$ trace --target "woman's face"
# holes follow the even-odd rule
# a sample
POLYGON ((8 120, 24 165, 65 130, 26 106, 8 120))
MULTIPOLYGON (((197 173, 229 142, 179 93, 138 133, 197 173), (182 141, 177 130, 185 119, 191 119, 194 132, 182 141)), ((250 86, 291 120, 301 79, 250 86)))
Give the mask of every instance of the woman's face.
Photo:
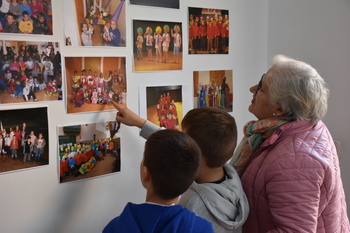
POLYGON ((268 92, 269 88, 268 86, 269 82, 269 75, 268 71, 267 74, 263 76, 259 84, 255 85, 250 88, 250 92, 254 93, 253 94, 253 98, 249 107, 248 110, 253 114, 260 120, 272 117, 274 113, 277 113, 276 107, 271 104, 269 100, 269 96, 268 92))

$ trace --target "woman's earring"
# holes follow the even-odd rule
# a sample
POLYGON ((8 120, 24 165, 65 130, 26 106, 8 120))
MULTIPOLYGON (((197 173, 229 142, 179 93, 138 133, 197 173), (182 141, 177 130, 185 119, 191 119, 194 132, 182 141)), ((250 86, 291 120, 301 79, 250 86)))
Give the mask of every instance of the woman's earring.
POLYGON ((272 115, 275 116, 276 116, 276 113, 274 111, 272 115))

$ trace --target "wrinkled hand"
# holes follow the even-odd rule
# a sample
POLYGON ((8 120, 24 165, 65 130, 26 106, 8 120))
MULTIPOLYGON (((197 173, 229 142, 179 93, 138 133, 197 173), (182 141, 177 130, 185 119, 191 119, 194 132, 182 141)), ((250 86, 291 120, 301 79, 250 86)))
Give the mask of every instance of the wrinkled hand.
POLYGON ((136 126, 140 128, 142 128, 146 121, 147 120, 143 119, 129 109, 121 105, 116 103, 116 102, 111 100, 111 102, 118 111, 116 115, 116 121, 117 121, 129 126, 136 126))

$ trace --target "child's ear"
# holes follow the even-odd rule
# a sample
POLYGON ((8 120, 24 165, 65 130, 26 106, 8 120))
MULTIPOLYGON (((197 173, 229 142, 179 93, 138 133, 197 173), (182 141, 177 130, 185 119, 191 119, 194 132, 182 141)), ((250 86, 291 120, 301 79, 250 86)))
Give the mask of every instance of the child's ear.
POLYGON ((150 187, 151 183, 152 180, 150 171, 149 171, 148 167, 144 166, 143 161, 140 166, 140 174, 141 182, 145 189, 148 189, 150 187))

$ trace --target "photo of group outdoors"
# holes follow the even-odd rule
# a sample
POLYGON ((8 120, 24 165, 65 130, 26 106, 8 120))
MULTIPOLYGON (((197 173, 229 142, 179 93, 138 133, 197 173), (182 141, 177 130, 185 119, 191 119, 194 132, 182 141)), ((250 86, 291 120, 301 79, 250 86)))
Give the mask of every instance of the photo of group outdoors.
POLYGON ((126 33, 125 10, 125 0, 77 0, 73 1, 69 0, 63 0, 65 16, 64 19, 64 27, 66 42, 66 46, 101 46, 124 47, 126 46, 126 33))
POLYGON ((201 8, 195 8, 189 7, 189 17, 188 48, 189 54, 229 54, 229 14, 228 10, 215 9, 201 8))
POLYGON ((171 70, 182 70, 183 64, 182 39, 182 24, 178 22, 149 21, 137 20, 133 20, 133 35, 134 41, 133 46, 134 60, 133 58, 134 71, 148 71, 171 70))
POLYGON ((0 32, 7 33, 33 34, 46 35, 53 35, 52 20, 52 7, 51 0, 2 0, 0 3, 0 32))
POLYGON ((139 5, 150 6, 159 7, 170 8, 179 9, 180 7, 180 5, 179 0, 160 0, 162 1, 156 0, 130 0, 130 4, 139 5))
POLYGON ((62 100, 62 92, 61 57, 59 42, 19 41, 10 41, 0 40, 0 103, 18 103, 29 102, 62 100))
POLYGON ((233 70, 213 70, 211 71, 193 71, 194 89, 194 108, 205 107, 216 107, 224 109, 228 112, 233 112, 233 70))
POLYGON ((173 129, 178 130, 180 126, 183 116, 183 86, 179 85, 175 86, 140 86, 140 116, 155 124, 168 129, 173 129))
POLYGON ((0 127, 1 131, 0 136, 0 173, 13 171, 17 170, 37 167, 49 164, 49 153, 48 124, 47 107, 41 108, 20 109, 14 110, 0 110, 0 127))
POLYGON ((120 125, 115 121, 111 121, 109 122, 105 122, 67 126, 58 127, 59 154, 58 158, 60 183, 74 181, 108 174, 121 171, 120 138, 118 132, 120 125))
POLYGON ((65 57, 66 81, 67 86, 66 91, 67 113, 76 113, 102 111, 115 109, 110 100, 112 100, 126 107, 127 101, 127 88, 125 64, 125 57, 65 57))

